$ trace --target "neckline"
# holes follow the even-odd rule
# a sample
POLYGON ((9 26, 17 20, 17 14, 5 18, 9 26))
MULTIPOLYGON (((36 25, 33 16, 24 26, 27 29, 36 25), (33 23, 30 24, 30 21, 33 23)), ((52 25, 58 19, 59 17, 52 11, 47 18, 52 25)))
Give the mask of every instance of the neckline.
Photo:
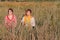
POLYGON ((7 14, 8 21, 9 19, 10 21, 13 20, 14 16, 13 14, 11 20, 8 16, 7 14))

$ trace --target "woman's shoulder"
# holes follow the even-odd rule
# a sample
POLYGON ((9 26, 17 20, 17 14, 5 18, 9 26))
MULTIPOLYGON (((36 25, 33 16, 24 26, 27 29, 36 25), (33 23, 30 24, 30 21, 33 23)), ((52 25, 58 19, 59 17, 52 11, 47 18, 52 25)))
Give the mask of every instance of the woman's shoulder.
POLYGON ((14 18, 15 17, 17 16, 13 14, 14 18))
POLYGON ((33 18, 32 16, 31 20, 35 20, 34 16, 33 18))

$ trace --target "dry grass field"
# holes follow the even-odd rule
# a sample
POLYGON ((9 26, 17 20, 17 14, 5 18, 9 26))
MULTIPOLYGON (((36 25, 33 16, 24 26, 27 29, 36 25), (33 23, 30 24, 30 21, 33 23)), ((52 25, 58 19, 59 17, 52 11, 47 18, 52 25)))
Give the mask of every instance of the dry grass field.
MULTIPOLYGON (((12 38, 7 34, 10 34, 5 31, 7 31, 4 25, 4 17, 7 15, 8 11, 7 13, 8 9, 8 8, 12 8, 14 11, 14 13, 17 17, 18 25, 17 23, 16 32, 16 36, 15 40, 21 40, 21 33, 20 35, 21 31, 21 27, 22 27, 20 22, 21 20, 22 15, 24 14, 26 9, 28 9, 28 8, 32 10, 32 15, 35 17, 36 21, 36 27, 35 25, 36 29, 38 38, 38 40, 60 40, 60 2, 17 2, 19 3, 15 2, 0 2, 0 40, 7 40, 7 37, 8 38, 12 38), (6 36, 7 35, 9 36, 6 36)), ((34 36, 33 35, 32 40, 34 40, 34 36)), ((24 39, 24 38, 23 37, 23 39, 24 39)), ((11 39, 8 39, 9 40, 11 39)))

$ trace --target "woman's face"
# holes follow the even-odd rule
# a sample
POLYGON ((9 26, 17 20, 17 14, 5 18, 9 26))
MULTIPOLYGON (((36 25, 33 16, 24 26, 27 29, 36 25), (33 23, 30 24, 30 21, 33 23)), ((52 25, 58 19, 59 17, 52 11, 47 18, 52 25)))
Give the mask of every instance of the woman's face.
POLYGON ((28 16, 31 15, 30 11, 27 11, 26 15, 28 16))
POLYGON ((10 15, 12 15, 13 13, 10 9, 8 13, 10 15))

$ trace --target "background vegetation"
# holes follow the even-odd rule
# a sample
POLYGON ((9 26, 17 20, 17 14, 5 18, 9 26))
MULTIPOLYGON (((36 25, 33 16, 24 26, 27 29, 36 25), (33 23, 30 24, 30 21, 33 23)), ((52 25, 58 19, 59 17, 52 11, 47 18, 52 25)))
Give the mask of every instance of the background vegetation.
POLYGON ((48 1, 60 1, 60 0, 0 0, 1 1, 6 1, 13 2, 11 1, 20 2, 37 2, 48 1))
MULTIPOLYGON (((19 21, 21 21, 21 18, 23 14, 24 14, 26 9, 28 9, 28 8, 32 10, 32 14, 35 18, 36 19, 36 23, 37 35, 39 40, 60 40, 60 2, 17 2, 19 3, 15 2, 0 2, 0 39, 6 40, 6 36, 5 33, 6 35, 6 30, 4 24, 4 17, 7 15, 8 11, 7 13, 8 8, 13 8, 14 12, 14 13, 17 17, 18 22, 17 27, 16 31, 17 29, 16 33, 18 30, 19 29, 20 31, 21 33, 21 30, 20 29, 22 29, 18 27, 23 27, 21 26, 19 21)), ((20 40, 20 34, 19 32, 16 38, 16 40, 20 40)), ((9 37, 8 35, 7 39, 9 37)))

